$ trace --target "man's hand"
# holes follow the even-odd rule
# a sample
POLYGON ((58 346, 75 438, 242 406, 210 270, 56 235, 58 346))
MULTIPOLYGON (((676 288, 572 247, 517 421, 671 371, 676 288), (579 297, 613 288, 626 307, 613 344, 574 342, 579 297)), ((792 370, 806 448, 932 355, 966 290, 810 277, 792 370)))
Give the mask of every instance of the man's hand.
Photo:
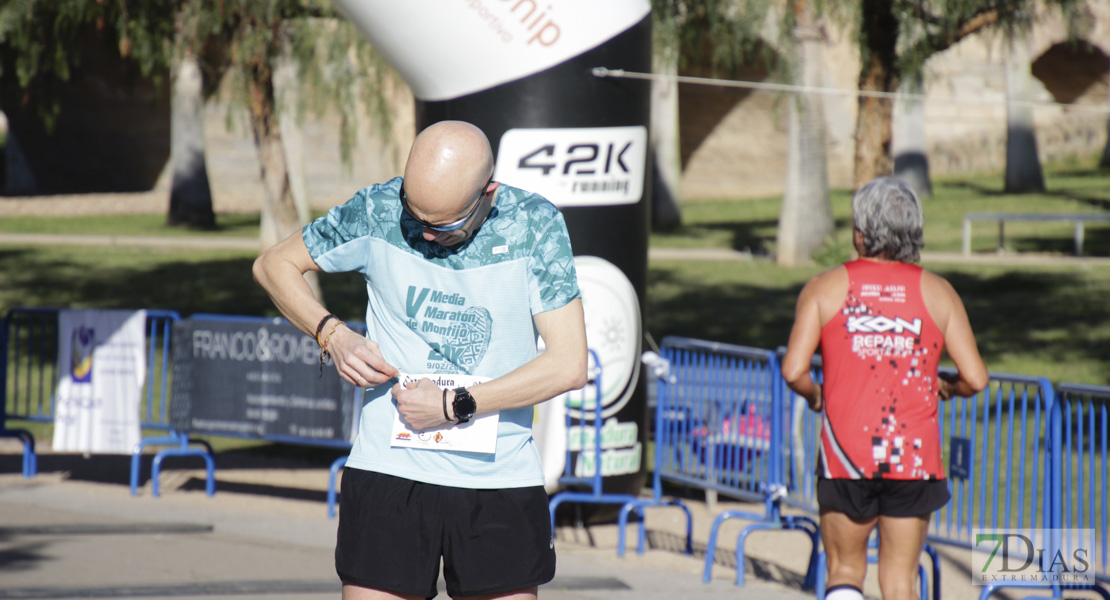
POLYGON ((398 376, 398 370, 386 362, 377 343, 351 330, 344 324, 338 324, 333 332, 327 336, 327 352, 331 355, 340 377, 360 387, 368 387, 382 384, 398 376))
POLYGON ((806 398, 809 408, 815 412, 820 413, 823 409, 823 385, 818 385, 814 384, 813 398, 806 398))
POLYGON ((954 381, 949 378, 939 374, 937 381, 937 391, 938 399, 942 401, 946 401, 952 398, 955 394, 955 389, 956 385, 954 381))
MULTIPOLYGON (((419 431, 441 426, 449 422, 443 414, 454 415, 450 407, 444 408, 444 399, 443 390, 437 386, 429 379, 423 378, 416 382, 410 382, 407 387, 398 382, 392 389, 392 394, 396 401, 402 421, 415 431, 419 431)), ((448 403, 453 395, 448 391, 448 403)))

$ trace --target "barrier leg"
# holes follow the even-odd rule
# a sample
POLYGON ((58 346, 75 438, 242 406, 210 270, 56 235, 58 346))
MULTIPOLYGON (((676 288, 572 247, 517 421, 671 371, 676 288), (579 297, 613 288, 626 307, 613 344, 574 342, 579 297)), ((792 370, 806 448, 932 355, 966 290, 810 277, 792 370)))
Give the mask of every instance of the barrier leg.
POLYGON ((643 554, 643 548, 642 544, 644 533, 643 533, 645 516, 638 502, 632 502, 622 506, 618 518, 618 540, 617 555, 622 558, 625 553, 625 541, 627 522, 629 513, 635 510, 640 515, 638 554, 643 554))
POLYGON ((646 552, 646 515, 644 509, 650 507, 663 507, 672 506, 682 509, 686 517, 686 530, 685 555, 692 555, 692 514, 689 508, 679 500, 660 501, 650 500, 638 500, 624 505, 621 509, 618 519, 618 556, 623 556, 625 552, 625 538, 628 516, 634 509, 640 517, 640 522, 638 528, 638 536, 637 553, 641 555, 646 552))
POLYGON ((141 439, 135 446, 132 451, 131 458, 130 481, 130 492, 133 497, 138 494, 139 483, 141 472, 141 458, 144 447, 152 445, 183 445, 183 440, 180 434, 172 433, 171 435, 163 437, 156 437, 141 439))
POLYGON ((715 552, 720 526, 733 515, 728 512, 724 512, 717 516, 711 526, 709 539, 707 543, 705 563, 703 573, 703 583, 710 583, 712 575, 712 569, 715 559, 715 552))
POLYGON ((685 554, 688 555, 693 555, 692 534, 692 530, 693 518, 690 509, 683 502, 673 499, 672 504, 679 507, 683 510, 686 517, 686 531, 685 554))
MULTIPOLYGON (((932 580, 933 592, 932 596, 933 600, 941 600, 940 590, 941 584, 941 571, 938 552, 930 544, 924 544, 924 551, 930 556, 932 568, 932 580)), ((923 594, 920 598, 926 598, 923 594)))
POLYGON ((23 446, 22 465, 21 463, 23 478, 29 478, 34 477, 37 473, 37 455, 35 451, 35 443, 33 435, 28 430, 18 429, 0 429, 0 437, 6 437, 19 439, 23 446))
POLYGON ((789 516, 783 517, 784 529, 799 530, 804 532, 810 537, 812 544, 812 548, 805 578, 802 586, 806 589, 812 589, 816 586, 817 566, 817 556, 819 551, 820 533, 820 528, 817 522, 811 518, 803 516, 789 516))
MULTIPOLYGON (((726 511, 719 514, 715 519, 711 527, 710 535, 707 547, 706 561, 703 576, 703 582, 708 583, 711 581, 711 571, 714 560, 715 550, 719 528, 725 521, 731 518, 739 518, 769 523, 766 515, 760 514, 737 511, 726 511)), ((744 565, 738 565, 738 569, 742 569, 744 565)))
POLYGON ((339 457, 330 465, 329 481, 327 493, 327 513, 329 519, 335 517, 336 497, 336 483, 339 470, 344 466, 347 461, 347 457, 339 457))
POLYGON ((924 567, 920 565, 918 571, 919 577, 919 598, 924 599, 928 597, 928 588, 927 575, 924 567))
POLYGON ((550 523, 553 537, 555 533, 556 513, 558 507, 563 501, 563 494, 557 494, 552 497, 549 503, 550 523))
POLYGON ((570 492, 564 491, 554 495, 549 502, 549 510, 551 522, 551 529, 554 536, 555 529, 556 512, 559 505, 564 502, 573 502, 591 504, 617 504, 628 505, 642 500, 632 495, 613 494, 609 495, 598 495, 581 492, 570 492))
POLYGON ((215 483, 214 474, 215 466, 213 457, 207 451, 188 448, 176 448, 159 451, 152 461, 152 469, 151 473, 152 485, 152 497, 160 497, 159 478, 162 461, 168 456, 201 456, 205 461, 207 474, 206 481, 206 495, 210 497, 214 495, 215 491, 215 483))
POLYGON ((826 555, 823 551, 818 553, 817 558, 817 567, 815 587, 815 597, 822 600, 826 595, 827 583, 827 559, 826 555))
POLYGON ((737 537, 736 559, 736 577, 735 584, 738 586, 743 586, 745 582, 746 570, 746 557, 744 549, 748 535, 753 532, 759 530, 772 530, 779 529, 779 525, 774 523, 755 523, 744 528, 737 537))

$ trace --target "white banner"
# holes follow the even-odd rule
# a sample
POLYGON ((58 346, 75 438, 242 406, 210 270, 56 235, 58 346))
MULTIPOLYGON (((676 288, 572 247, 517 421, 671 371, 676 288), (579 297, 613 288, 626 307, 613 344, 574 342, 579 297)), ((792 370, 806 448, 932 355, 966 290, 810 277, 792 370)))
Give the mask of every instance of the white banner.
POLYGON ((440 0, 336 0, 336 5, 347 15, 410 86, 416 98, 427 101, 447 100, 480 91, 548 69, 601 44, 643 20, 650 12, 650 0, 440 0))
POLYGON ((92 310, 64 310, 59 313, 58 378, 55 394, 53 447, 55 451, 118 454, 129 454, 140 439, 140 396, 147 369, 145 343, 146 311, 92 310))

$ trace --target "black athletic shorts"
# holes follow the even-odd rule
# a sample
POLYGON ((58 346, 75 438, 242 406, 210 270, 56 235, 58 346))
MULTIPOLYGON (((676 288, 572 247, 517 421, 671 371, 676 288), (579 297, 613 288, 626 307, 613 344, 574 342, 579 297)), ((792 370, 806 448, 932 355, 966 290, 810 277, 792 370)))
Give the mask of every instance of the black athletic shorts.
POLYGON ((505 593, 541 585, 555 577, 555 553, 546 493, 542 486, 499 489, 469 489, 434 485, 348 467, 343 474, 335 558, 337 574, 346 583, 392 592, 432 598, 436 596, 441 560, 448 593, 452 597, 505 593))
POLYGON ((817 500, 821 508, 841 512, 854 519, 868 519, 878 515, 893 517, 914 517, 928 515, 947 504, 950 498, 946 480, 842 479, 831 479, 819 478, 817 484, 817 500))

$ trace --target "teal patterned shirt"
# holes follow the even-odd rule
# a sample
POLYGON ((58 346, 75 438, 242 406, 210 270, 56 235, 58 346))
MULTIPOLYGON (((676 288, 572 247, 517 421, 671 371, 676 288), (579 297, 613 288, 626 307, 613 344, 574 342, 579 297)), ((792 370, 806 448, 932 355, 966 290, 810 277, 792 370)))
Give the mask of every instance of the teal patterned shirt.
MULTIPOLYGON (((406 374, 464 374, 496 378, 516 369, 538 355, 532 315, 564 306, 579 296, 573 254, 562 213, 544 197, 502 184, 498 188, 493 212, 471 238, 458 246, 446 247, 423 239, 421 226, 403 212, 399 202, 400 177, 359 191, 349 201, 303 228, 303 240, 316 263, 326 272, 357 271, 365 276, 368 299, 366 318, 368 336, 380 345, 385 360, 406 374)), ((347 465, 434 484, 470 488, 520 487, 544 484, 538 453, 531 438, 532 407, 501 411, 496 454, 440 451, 390 447, 396 408, 390 392, 395 380, 367 390, 359 427, 347 465)))

